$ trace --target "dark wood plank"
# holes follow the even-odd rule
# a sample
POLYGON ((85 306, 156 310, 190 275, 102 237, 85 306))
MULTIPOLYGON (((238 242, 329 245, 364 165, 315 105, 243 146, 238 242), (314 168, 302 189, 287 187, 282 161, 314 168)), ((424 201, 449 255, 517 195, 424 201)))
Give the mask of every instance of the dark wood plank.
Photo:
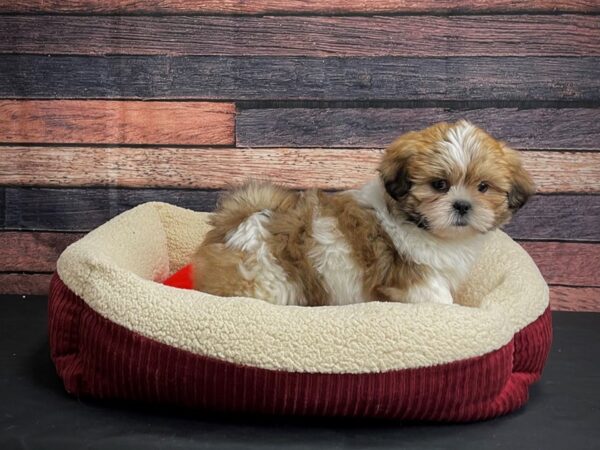
MULTIPOLYGON (((276 181, 288 187, 303 188, 346 189, 360 186, 375 176, 382 152, 378 149, 307 149, 271 148, 264 149, 202 148, 40 147, 9 146, 0 148, 0 184, 6 185, 72 187, 91 186, 148 187, 218 189, 242 182, 250 178, 276 181)), ((532 175, 540 193, 565 193, 600 192, 600 152, 522 151, 524 163, 532 175)))
POLYGON ((24 0, 16 1, 1 0, 0 5, 0 12, 45 13, 126 13, 145 14, 149 13, 172 14, 266 14, 299 13, 342 14, 355 13, 416 13, 431 12, 436 13, 479 12, 599 12, 600 8, 596 0, 563 0, 559 1, 541 0, 526 1, 503 0, 474 1, 458 0, 426 0, 417 2, 413 0, 373 0, 368 2, 347 0, 320 0, 316 1, 296 0, 255 0, 251 1, 229 0, 147 0, 143 1, 129 0, 24 0))
MULTIPOLYGON (((219 191, 180 190, 176 189, 120 189, 90 188, 86 189, 68 188, 63 189, 47 188, 34 188, 0 187, 0 199, 5 198, 4 210, 0 210, 0 228, 7 230, 69 231, 88 231, 127 209, 148 201, 162 201, 198 211, 210 211, 214 209, 219 191)), ((509 234, 515 239, 536 240, 563 240, 600 242, 600 195, 562 195, 540 195, 533 197, 506 228, 509 234)))
POLYGON ((31 274, 21 273, 0 273, 0 294, 38 295, 48 295, 50 282, 52 275, 45 273, 35 273, 31 274))
MULTIPOLYGON (((535 57, 411 58, 380 57, 376 58, 226 57, 107 56, 102 58, 78 56, 4 55, 0 60, 0 97, 19 98, 148 98, 234 100, 289 100, 304 101, 315 100, 408 102, 461 101, 517 102, 526 106, 538 101, 585 102, 600 102, 600 57, 562 58, 535 57)), ((345 120, 354 118, 346 115, 345 120)))
POLYGON ((0 100, 0 118, 4 118, 0 132, 0 142, 57 143, 157 144, 193 144, 197 145, 234 143, 234 120, 235 108, 233 104, 206 102, 160 102, 83 100, 0 100))
POLYGON ((117 189, 113 188, 69 189, 25 188, 0 187, 0 198, 5 198, 5 209, 0 212, 0 220, 4 219, 2 225, 3 229, 61 231, 89 231, 124 211, 147 201, 161 201, 199 211, 210 211, 215 208, 218 191, 202 191, 171 189, 117 189))
POLYGON ((543 240, 600 241, 600 196, 594 195, 539 195, 532 198, 516 215, 509 224, 504 227, 507 233, 516 239, 543 240))
POLYGON ((271 16, 267 17, 127 17, 117 16, 73 17, 44 15, 40 16, 4 16, 0 29, 0 53, 103 55, 202 55, 225 56, 415 56, 420 57, 485 56, 600 56, 600 17, 578 15, 468 16, 434 17, 430 16, 328 17, 271 16))
POLYGON ((55 265, 56 261, 64 249, 69 245, 82 237, 81 233, 30 232, 0 232, 0 248, 2 248, 2 252, 0 252, 0 272, 16 272, 20 271, 31 272, 51 272, 55 270, 55 265))
POLYGON ((278 108, 241 110, 238 115, 236 125, 237 145, 244 147, 383 147, 389 145, 400 133, 425 127, 435 122, 456 120, 465 118, 482 127, 494 135, 505 140, 512 146, 525 149, 530 148, 567 148, 590 149, 595 148, 600 140, 600 109, 588 108, 540 109, 522 110, 514 108, 491 108, 471 110, 447 110, 439 108, 401 109, 367 108, 339 109, 278 108))
POLYGON ((575 311, 600 312, 600 288, 586 288, 576 287, 550 286, 550 293, 551 309, 559 311, 575 311))
POLYGON ((521 244, 532 257, 538 266, 546 281, 550 284, 589 287, 600 287, 600 244, 557 242, 521 242, 521 244))

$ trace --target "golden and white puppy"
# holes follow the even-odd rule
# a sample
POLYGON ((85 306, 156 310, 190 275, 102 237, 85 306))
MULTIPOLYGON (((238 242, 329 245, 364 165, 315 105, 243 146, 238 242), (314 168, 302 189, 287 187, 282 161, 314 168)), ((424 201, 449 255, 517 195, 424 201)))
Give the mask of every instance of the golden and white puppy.
POLYGON ((211 220, 213 227, 198 250, 193 263, 196 289, 222 296, 248 296, 284 305, 338 305, 368 301, 431 302, 450 304, 481 248, 485 233, 507 222, 534 192, 533 182, 522 167, 518 153, 465 120, 454 124, 440 123, 421 131, 407 133, 394 142, 385 152, 379 168, 379 175, 361 189, 330 193, 314 190, 295 192, 269 184, 252 182, 228 194, 221 202, 211 220))

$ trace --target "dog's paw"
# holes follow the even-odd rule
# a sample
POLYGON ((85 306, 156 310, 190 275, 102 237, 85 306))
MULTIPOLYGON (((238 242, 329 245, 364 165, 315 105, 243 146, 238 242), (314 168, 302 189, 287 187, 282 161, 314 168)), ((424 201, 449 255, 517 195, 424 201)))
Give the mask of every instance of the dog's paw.
POLYGON ((441 289, 436 286, 425 286, 421 285, 407 290, 391 287, 381 287, 377 290, 389 300, 387 301, 417 304, 428 303, 453 304, 453 298, 450 291, 447 289, 441 289))

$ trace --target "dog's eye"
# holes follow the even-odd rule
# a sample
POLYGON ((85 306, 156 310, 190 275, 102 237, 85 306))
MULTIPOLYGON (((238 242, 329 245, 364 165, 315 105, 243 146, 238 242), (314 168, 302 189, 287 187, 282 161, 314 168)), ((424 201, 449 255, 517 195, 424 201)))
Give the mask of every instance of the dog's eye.
POLYGON ((434 189, 440 192, 447 192, 449 189, 449 184, 446 180, 442 179, 439 179, 432 182, 431 185, 434 189))
POLYGON ((481 182, 478 186, 478 191, 482 193, 484 193, 488 190, 489 186, 487 183, 483 182, 481 182))

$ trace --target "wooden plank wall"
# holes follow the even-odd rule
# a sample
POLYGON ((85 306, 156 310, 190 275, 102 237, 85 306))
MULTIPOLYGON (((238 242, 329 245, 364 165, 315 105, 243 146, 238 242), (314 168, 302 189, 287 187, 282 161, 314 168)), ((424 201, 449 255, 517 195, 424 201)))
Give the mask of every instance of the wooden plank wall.
POLYGON ((355 186, 370 177, 383 148, 400 133, 442 120, 468 118, 520 149, 540 191, 506 229, 532 255, 550 285, 553 309, 600 311, 600 3, 594 0, 387 1, 224 0, 199 2, 188 0, 24 0, 20 2, 0 0, 0 247, 0 293, 45 293, 58 254, 85 232, 126 209, 148 200, 161 200, 202 211, 213 208, 220 189, 249 177, 277 180, 297 189, 309 186, 337 189, 355 186))

